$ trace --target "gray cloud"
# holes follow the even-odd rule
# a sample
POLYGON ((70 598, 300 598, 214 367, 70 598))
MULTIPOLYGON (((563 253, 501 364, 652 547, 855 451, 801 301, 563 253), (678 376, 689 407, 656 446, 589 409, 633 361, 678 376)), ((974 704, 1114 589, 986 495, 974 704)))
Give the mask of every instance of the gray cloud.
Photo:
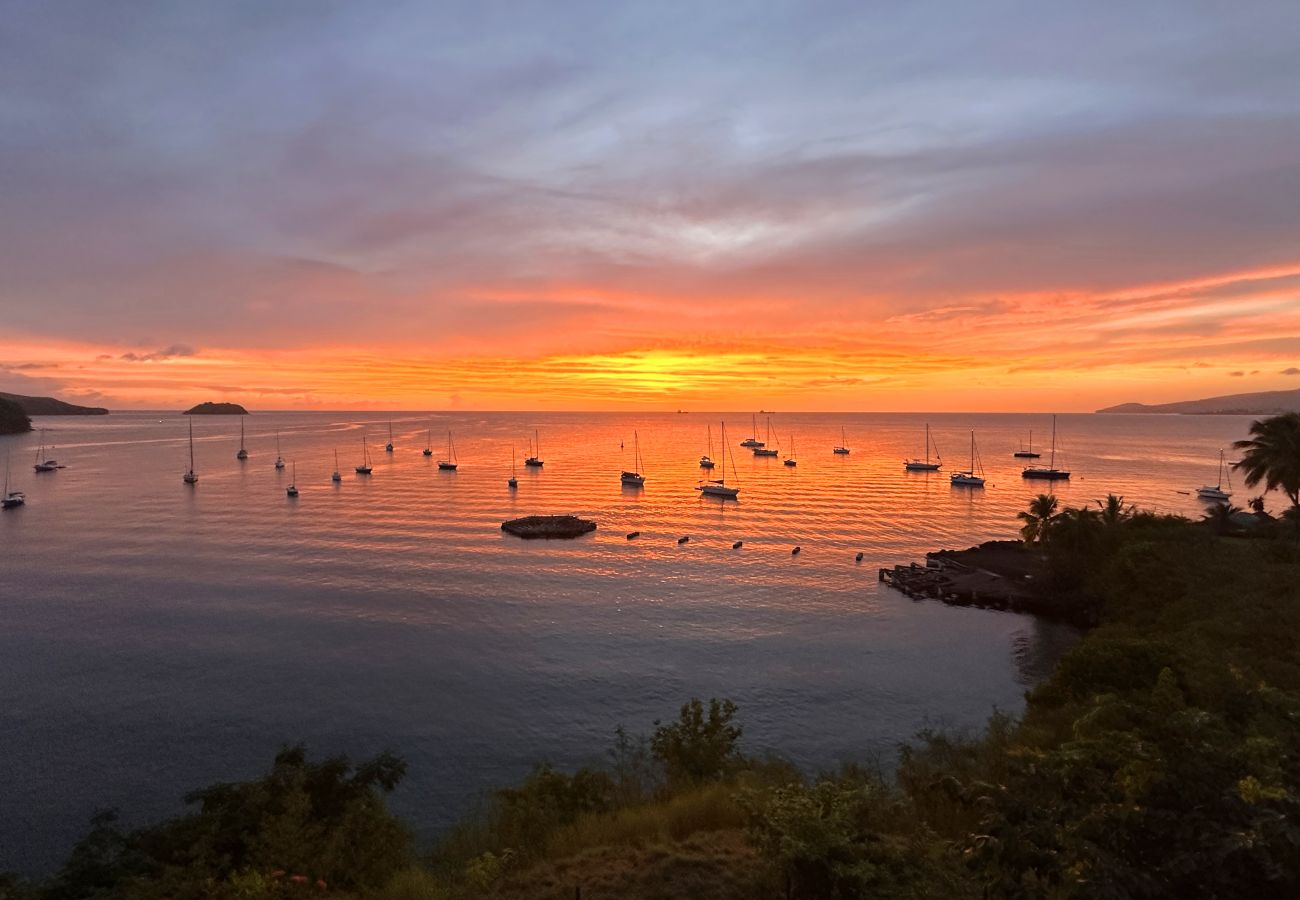
MULTIPOLYGON (((323 340, 422 340, 433 353, 450 342, 543 341, 542 332, 624 335, 615 302, 555 298, 573 283, 665 297, 660 311, 686 322, 704 295, 726 302, 777 298, 787 322, 843 314, 927 314, 936 321, 971 297, 1047 289, 1107 289, 1290 261, 1299 243, 1300 60, 1293 3, 1257 2, 1228 10, 1162 1, 1131 9, 1087 3, 969 5, 952 1, 870 9, 858 4, 511 4, 507 14, 471 2, 407 7, 387 17, 344 3, 28 4, 1 33, 0 251, 7 325, 31 334, 131 342, 144 331, 192 336, 207 346, 291 346, 323 340), (512 290, 485 307, 484 286, 512 290)), ((167 350, 123 356, 136 361, 165 358, 167 350)))
POLYGON ((1290 376, 1300 375, 1300 368, 1294 367, 1288 367, 1280 372, 1279 374, 1290 376))
POLYGON ((186 344, 174 344, 150 353, 137 353, 133 351, 122 354, 118 358, 125 361, 140 362, 147 362, 160 361, 178 357, 189 357, 197 355, 198 351, 186 344))

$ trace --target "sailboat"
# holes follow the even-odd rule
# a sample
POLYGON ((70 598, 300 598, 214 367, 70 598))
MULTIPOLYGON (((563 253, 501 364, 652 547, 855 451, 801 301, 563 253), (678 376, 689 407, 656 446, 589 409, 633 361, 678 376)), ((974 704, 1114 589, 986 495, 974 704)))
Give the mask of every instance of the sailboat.
POLYGON ((760 442, 753 449, 753 455, 756 457, 777 457, 779 454, 779 447, 775 448, 766 446, 771 442, 771 423, 770 416, 767 420, 767 425, 766 442, 760 442))
POLYGON ((288 498, 298 498, 299 492, 296 486, 296 459, 293 464, 290 484, 286 490, 288 498))
POLYGON ((525 460, 525 466, 532 468, 539 468, 543 466, 544 462, 540 457, 540 443, 538 431, 535 429, 535 442, 530 442, 530 454, 525 460))
POLYGON ((1025 468, 1022 473, 1022 477, 1031 479, 1050 480, 1065 480, 1070 478, 1070 471, 1055 468, 1056 436, 1056 416, 1053 414, 1052 440, 1048 467, 1038 466, 1030 466, 1025 468))
POLYGON ((970 461, 968 471, 957 471, 950 474, 950 483, 955 486, 984 487, 985 479, 982 467, 977 454, 974 430, 971 434, 970 461))
POLYGON ((711 426, 709 424, 707 434, 707 450, 706 454, 701 456, 699 463, 699 467, 705 469, 713 469, 715 464, 711 457, 713 451, 711 435, 711 426))
MULTIPOLYGON (((725 473, 727 457, 731 451, 727 444, 725 434, 725 421, 721 426, 721 443, 723 455, 723 470, 721 479, 702 481, 697 487, 703 496, 708 496, 732 500, 737 499, 739 488, 727 486, 725 482, 725 473)), ((733 474, 733 481, 736 476, 733 452, 731 459, 733 474)))
POLYGON ((389 435, 389 439, 385 447, 385 452, 393 452, 394 448, 392 426, 391 419, 388 424, 389 435))
POLYGON ((744 441, 740 442, 740 446, 751 448, 761 448, 765 446, 765 442, 757 440, 756 416, 752 415, 752 427, 751 436, 744 441))
POLYGON ((190 463, 189 468, 183 477, 184 483, 192 485, 197 483, 198 477, 195 471, 193 444, 193 437, 192 418, 189 421, 189 447, 190 463))
POLYGON ((639 452, 639 434, 634 430, 634 471, 623 470, 621 474, 620 479, 622 484, 632 486, 642 486, 645 481, 645 476, 639 471, 642 467, 642 463, 639 452))
POLYGON ((516 447, 512 444, 512 464, 511 477, 509 478, 507 483, 509 488, 516 489, 518 485, 518 482, 516 472, 516 464, 517 454, 516 447))
POLYGON ((905 469, 911 471, 938 471, 941 467, 941 456, 935 445, 934 449, 934 461, 931 461, 931 454, 932 442, 928 423, 925 427, 926 457, 924 461, 917 458, 905 462, 905 469))
POLYGON ((248 453, 245 447, 245 433, 244 420, 241 418, 240 422, 241 428, 240 447, 236 455, 237 460, 242 461, 248 459, 248 453))
POLYGON ((54 471, 63 467, 55 459, 46 457, 45 447, 43 442, 44 428, 41 432, 42 438, 42 442, 35 459, 34 470, 39 473, 44 472, 54 471))
POLYGON ((23 492, 14 490, 10 491, 10 471, 11 467, 9 455, 7 455, 6 462, 6 469, 4 489, 3 495, 0 495, 0 508, 7 509, 15 508, 25 504, 25 496, 23 492))
POLYGON ((426 441, 426 446, 423 451, 423 456, 427 458, 432 457, 433 453, 431 446, 431 429, 430 427, 426 441))
POLYGON ((847 445, 844 429, 842 425, 841 444, 833 448, 833 454, 847 455, 851 452, 847 445))
POLYGON ((334 452, 335 466, 331 478, 332 481, 338 483, 342 480, 339 468, 337 449, 335 449, 334 452))
POLYGON ((1030 429, 1029 434, 1028 447, 1022 446, 1021 449, 1013 453, 1014 458, 1036 459, 1041 457, 1041 453, 1034 451, 1032 447, 1032 429, 1030 429))
POLYGON ((355 467, 356 474, 370 475, 373 470, 369 456, 365 435, 363 433, 363 464, 355 467))
POLYGON ((274 466, 275 470, 283 470, 285 467, 285 463, 281 455, 280 448, 280 439, 279 432, 277 429, 276 438, 277 455, 274 466))
POLYGON ((795 467, 797 464, 795 457, 795 448, 794 439, 792 433, 790 443, 791 448, 789 456, 788 454, 783 462, 784 466, 789 467, 795 467))
MULTIPOLYGON (((1197 490, 1197 495, 1200 499, 1214 501, 1228 501, 1232 495, 1231 491, 1225 491, 1223 487, 1225 479, 1229 477, 1224 452, 1220 449, 1219 458, 1219 465, 1216 486, 1203 486, 1197 490)), ((1229 487, 1231 487, 1229 478, 1229 487)))
POLYGON ((446 460, 440 459, 437 467, 441 470, 453 471, 457 469, 457 464, 451 432, 449 429, 448 434, 448 452, 446 460))

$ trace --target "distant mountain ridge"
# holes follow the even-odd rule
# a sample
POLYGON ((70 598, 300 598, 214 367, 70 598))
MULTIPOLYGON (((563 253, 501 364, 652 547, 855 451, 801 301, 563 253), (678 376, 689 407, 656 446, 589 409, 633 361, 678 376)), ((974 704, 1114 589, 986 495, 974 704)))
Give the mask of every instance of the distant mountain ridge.
POLYGON ((1098 413, 1141 414, 1220 414, 1271 415, 1292 412, 1300 412, 1300 389, 1234 394, 1201 399, 1161 404, 1126 403, 1097 410, 1098 413))
POLYGON ((98 407, 89 407, 72 404, 50 397, 36 397, 0 392, 0 399, 5 399, 17 404, 27 416, 40 415, 105 415, 109 413, 109 409, 98 407))

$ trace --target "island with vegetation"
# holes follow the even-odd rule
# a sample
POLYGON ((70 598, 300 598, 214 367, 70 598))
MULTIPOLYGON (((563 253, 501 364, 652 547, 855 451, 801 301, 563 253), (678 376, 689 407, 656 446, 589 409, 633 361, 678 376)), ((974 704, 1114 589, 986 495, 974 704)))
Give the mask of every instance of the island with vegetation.
POLYGON ((1300 414, 1254 423, 1239 466, 1249 485, 1279 490, 1291 503, 1278 517, 1215 506, 1199 521, 1137 510, 1115 498, 1066 509, 1037 497, 1020 520, 1023 552, 1038 559, 1033 591, 1089 607, 1093 626, 1028 698, 1019 719, 995 712, 978 735, 924 730, 887 773, 870 759, 826 773, 805 773, 778 757, 746 753, 742 711, 725 699, 693 699, 642 735, 613 723, 607 764, 563 771, 541 762, 521 783, 497 790, 486 805, 429 846, 420 847, 385 803, 407 766, 390 753, 357 764, 345 758, 312 760, 302 747, 283 748, 264 777, 196 790, 188 815, 156 825, 125 829, 110 812, 98 815, 61 870, 39 885, 8 879, 0 894, 12 898, 272 898, 305 896, 378 900, 568 900, 572 898, 782 900, 894 898, 1282 898, 1300 894, 1300 414))
POLYGON ((29 432, 32 428, 30 418, 20 405, 0 395, 0 434, 13 434, 29 432))
POLYGON ((90 407, 73 404, 51 397, 40 397, 20 395, 0 392, 0 399, 15 403, 29 416, 37 415, 45 416, 80 415, 107 415, 110 410, 100 407, 90 407))
POLYGON ((239 404, 227 402, 215 402, 208 401, 199 404, 185 411, 185 415, 247 415, 248 411, 239 404))

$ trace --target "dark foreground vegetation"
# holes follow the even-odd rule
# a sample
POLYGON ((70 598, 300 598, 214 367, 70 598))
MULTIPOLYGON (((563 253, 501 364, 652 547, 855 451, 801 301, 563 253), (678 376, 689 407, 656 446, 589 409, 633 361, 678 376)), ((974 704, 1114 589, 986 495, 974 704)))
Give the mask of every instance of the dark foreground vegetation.
MULTIPOLYGON (((402 761, 386 755, 356 766, 341 758, 312 763, 301 748, 282 750, 269 774, 257 781, 209 787, 192 795, 190 815, 129 833, 102 814, 60 872, 45 884, 5 883, 0 898, 177 898, 350 897, 392 900, 479 898, 736 898, 1291 898, 1300 896, 1300 540, 1294 504, 1281 519, 1218 508, 1199 522, 1138 512, 1112 497, 1088 509, 1058 510, 1050 497, 1039 497, 1022 518, 1024 541, 1041 550, 1050 582, 1066 598, 1095 607, 1098 623, 1034 692, 1020 721, 995 714, 981 735, 923 734, 902 753, 893 775, 854 767, 810 778, 780 760, 745 755, 739 712, 729 701, 691 701, 644 737, 616 730, 606 765, 566 773, 541 764, 520 785, 495 792, 482 809, 431 848, 418 848, 383 801, 405 772, 402 761)), ((1300 486, 1300 459, 1296 479, 1276 482, 1293 501, 1300 486)))
POLYGON ((31 422, 28 416, 17 403, 0 397, 0 434, 14 434, 28 432, 32 430, 31 422))

